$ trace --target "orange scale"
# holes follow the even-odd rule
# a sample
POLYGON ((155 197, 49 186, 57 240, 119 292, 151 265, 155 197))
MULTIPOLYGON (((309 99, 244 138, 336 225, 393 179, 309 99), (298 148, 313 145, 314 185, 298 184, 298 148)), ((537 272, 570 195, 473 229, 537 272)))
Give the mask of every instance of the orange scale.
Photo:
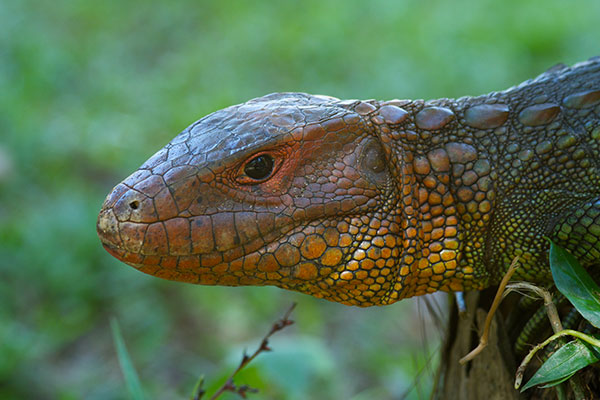
POLYGON ((369 271, 369 276, 373 278, 375 278, 379 276, 380 275, 380 271, 377 269, 373 269, 369 271))
POLYGON ((360 264, 361 269, 370 270, 374 268, 375 267, 375 263, 373 260, 369 259, 364 259, 360 264))
POLYGON ((368 275, 367 271, 361 270, 355 273, 356 278, 360 280, 363 280, 367 278, 368 276, 368 275))
POLYGON ((432 231, 431 236, 431 237, 433 240, 437 240, 443 237, 444 235, 444 229, 440 228, 436 228, 432 231))
POLYGON ((212 268, 212 271, 218 274, 222 274, 226 272, 228 269, 229 264, 221 263, 223 264, 218 264, 218 265, 212 268))
POLYGON ((423 278, 423 277, 428 278, 432 276, 433 274, 433 270, 431 268, 427 268, 427 269, 422 270, 419 275, 419 276, 423 278))
POLYGON ((446 270, 444 263, 440 262, 436 262, 436 263, 432 265, 432 268, 436 275, 437 274, 443 274, 446 270))
POLYGON ((343 280, 347 281, 353 279, 353 273, 349 271, 344 271, 340 274, 340 278, 343 280))

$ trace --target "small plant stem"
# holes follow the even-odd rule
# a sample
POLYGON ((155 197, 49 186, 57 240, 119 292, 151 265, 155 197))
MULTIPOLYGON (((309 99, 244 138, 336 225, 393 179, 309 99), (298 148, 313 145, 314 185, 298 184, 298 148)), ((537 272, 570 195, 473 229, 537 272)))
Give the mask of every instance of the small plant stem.
POLYGON ((539 287, 527 282, 519 282, 508 285, 508 290, 507 292, 515 290, 521 290, 525 289, 535 293, 544 300, 544 305, 546 309, 546 313, 549 319, 553 332, 556 333, 562 331, 563 327, 561 322, 555 305, 552 299, 551 293, 547 290, 543 288, 539 287))
POLYGON ((509 268, 501 281, 494 299, 486 318, 483 331, 478 346, 465 356, 458 361, 461 365, 471 360, 481 352, 488 344, 491 324, 495 313, 502 300, 505 288, 516 269, 519 258, 517 255, 513 260, 509 268))
POLYGON ((255 390, 246 386, 241 386, 237 388, 234 383, 234 376, 256 358, 260 353, 271 350, 268 346, 268 340, 273 334, 294 323, 289 317, 296 305, 294 302, 281 319, 272 325, 271 329, 262 340, 260 345, 251 356, 244 354, 240 363, 236 369, 228 378, 224 384, 211 396, 209 400, 216 400, 220 395, 226 391, 238 391, 242 390, 244 394, 242 397, 245 397, 245 392, 251 391, 255 391, 255 390))

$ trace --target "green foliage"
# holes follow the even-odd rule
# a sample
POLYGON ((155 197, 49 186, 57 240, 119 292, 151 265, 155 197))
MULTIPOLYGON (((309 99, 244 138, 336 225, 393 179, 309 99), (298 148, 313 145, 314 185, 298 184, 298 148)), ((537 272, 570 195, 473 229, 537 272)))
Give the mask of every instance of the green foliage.
MULTIPOLYGON (((550 252, 550 265, 555 285, 587 321, 598 327, 600 312, 600 289, 589 275, 572 255, 551 241, 550 252)), ((572 332, 583 341, 577 339, 562 346, 544 362, 531 379, 522 387, 521 392, 534 386, 541 385, 548 387, 557 385, 567 380, 579 370, 600 360, 600 347, 596 347, 600 342, 578 332, 572 332)), ((559 338, 558 334, 550 338, 547 342, 555 337, 559 338)))
POLYGON ((534 386, 540 385, 553 386, 567 380, 579 370, 587 366, 600 360, 600 350, 588 344, 582 342, 578 340, 574 340, 562 346, 550 357, 546 361, 523 387, 520 391, 524 391, 534 386))
MULTIPOLYGON (((137 364, 148 398, 185 398, 202 372, 209 383, 232 370, 220 360, 238 357, 245 343, 254 343, 282 307, 296 300, 296 326, 286 333, 291 347, 294 342, 306 344, 310 358, 269 367, 270 357, 285 356, 283 349, 258 360, 251 386, 259 387, 264 398, 345 398, 376 391, 376 398, 399 398, 426 361, 425 334, 437 346, 431 326, 420 330, 413 300, 380 309, 354 309, 271 288, 213 288, 179 284, 148 277, 112 259, 101 247, 95 233, 96 214, 109 190, 191 122, 211 111, 274 91, 303 91, 347 98, 425 98, 479 94, 508 87, 532 77, 559 61, 570 64, 598 54, 600 1, 572 0, 567 8, 562 0, 451 1, 319 0, 265 2, 204 0, 159 1, 3 0, 0 7, 0 245, 0 398, 123 399, 125 391, 113 348, 108 315, 117 316, 137 364), (315 377, 309 371, 319 371, 318 385, 306 384, 315 377)), ((421 397, 427 397, 426 379, 421 397)))
POLYGON ((137 372, 131 360, 131 358, 127 350, 124 339, 121 333, 119 325, 116 319, 111 319, 111 327, 114 341, 122 373, 131 399, 134 400, 141 400, 145 399, 140 381, 138 377, 137 372))
POLYGON ((568 299, 584 318, 597 328, 600 328, 600 288, 572 255, 565 250, 551 242, 550 253, 550 265, 555 284, 558 290, 568 299))

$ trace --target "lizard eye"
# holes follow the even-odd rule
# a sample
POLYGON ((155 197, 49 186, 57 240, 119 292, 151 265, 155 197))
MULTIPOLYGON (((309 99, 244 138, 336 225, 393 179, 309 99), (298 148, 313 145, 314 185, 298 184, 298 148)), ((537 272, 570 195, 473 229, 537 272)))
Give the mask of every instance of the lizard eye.
POLYGON ((249 177, 255 180, 263 180, 269 177, 273 171, 274 163, 273 157, 267 154, 261 154, 251 159, 245 164, 244 169, 244 173, 249 177))

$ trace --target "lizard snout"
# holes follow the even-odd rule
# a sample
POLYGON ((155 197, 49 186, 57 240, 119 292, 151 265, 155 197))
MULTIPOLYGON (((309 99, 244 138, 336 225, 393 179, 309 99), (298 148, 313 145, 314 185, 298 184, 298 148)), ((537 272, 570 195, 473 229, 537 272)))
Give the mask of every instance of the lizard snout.
MULTIPOLYGON (((120 183, 111 192, 106 199, 99 214, 97 222, 97 232, 103 244, 111 253, 123 251, 138 253, 143 242, 144 234, 148 224, 157 220, 157 215, 153 199, 140 191, 130 188, 126 185, 120 183)), ((117 258, 121 258, 116 254, 117 258)))
POLYGON ((98 216, 97 225, 97 232, 103 244, 108 245, 112 247, 119 247, 122 243, 118 230, 118 222, 116 218, 112 209, 102 209, 98 216))

